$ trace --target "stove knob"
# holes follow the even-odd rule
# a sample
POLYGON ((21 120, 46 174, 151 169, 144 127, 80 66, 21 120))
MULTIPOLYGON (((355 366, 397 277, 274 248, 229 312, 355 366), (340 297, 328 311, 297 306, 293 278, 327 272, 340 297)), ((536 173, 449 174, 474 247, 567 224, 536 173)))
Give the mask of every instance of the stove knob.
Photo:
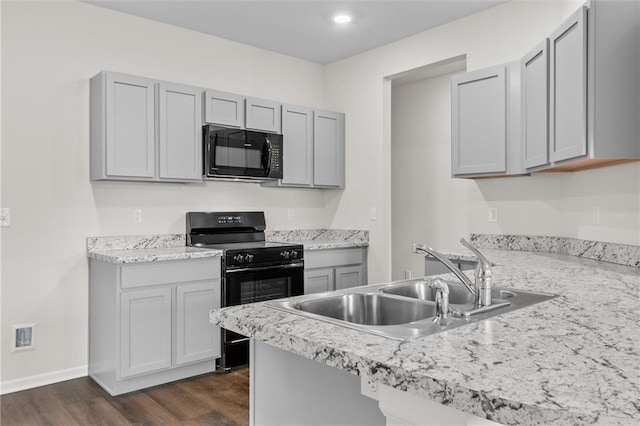
POLYGON ((236 254, 233 259, 237 262, 239 263, 243 263, 245 258, 244 257, 242 254, 236 254))
POLYGON ((290 259, 291 253, 287 251, 283 251, 281 254, 281 258, 282 257, 285 259, 290 259))
POLYGON ((296 259, 298 256, 298 252, 294 250, 291 250, 291 258, 296 259))
POLYGON ((246 262, 252 262, 252 261, 254 257, 254 255, 250 254, 246 254, 245 259, 246 262))

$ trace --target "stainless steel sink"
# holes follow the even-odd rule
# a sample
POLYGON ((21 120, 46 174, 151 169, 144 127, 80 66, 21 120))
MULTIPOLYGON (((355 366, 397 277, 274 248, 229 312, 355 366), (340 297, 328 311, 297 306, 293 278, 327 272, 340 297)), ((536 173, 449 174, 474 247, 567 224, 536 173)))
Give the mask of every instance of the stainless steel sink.
POLYGON ((458 318, 452 318, 452 322, 444 325, 434 322, 436 312, 435 308, 434 295, 426 282, 422 280, 406 280, 388 284, 371 285, 330 292, 312 294, 265 302, 266 305, 287 312, 394 339, 405 340, 422 337, 448 330, 548 300, 558 296, 508 288, 494 288, 492 294, 495 303, 487 309, 482 308, 469 315, 464 313, 473 310, 473 299, 463 293, 468 291, 459 283, 447 281, 450 293, 451 308, 458 313, 458 318))
MULTIPOLYGON (((384 293, 391 294, 428 301, 435 301, 436 290, 430 287, 427 281, 419 281, 417 282, 392 285, 380 289, 384 293)), ((454 282, 448 281, 449 293, 449 303, 459 305, 474 304, 474 296, 463 286, 454 282)), ((517 296, 517 293, 511 290, 494 288, 491 292, 492 299, 507 300, 517 296)))
POLYGON ((429 303, 417 303, 410 299, 377 293, 353 293, 330 296, 301 302, 292 305, 293 309, 333 318, 352 323, 368 325, 394 325, 408 323, 435 316, 435 304, 429 303))

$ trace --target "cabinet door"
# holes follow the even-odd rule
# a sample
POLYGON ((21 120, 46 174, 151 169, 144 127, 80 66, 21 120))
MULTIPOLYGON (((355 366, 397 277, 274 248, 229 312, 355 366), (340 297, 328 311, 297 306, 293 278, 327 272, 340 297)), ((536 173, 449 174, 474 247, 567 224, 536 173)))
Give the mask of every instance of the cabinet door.
POLYGON ((106 158, 107 165, 106 172, 107 176, 142 178, 153 178, 155 174, 155 132, 154 81, 142 78, 113 73, 108 73, 106 80, 106 158))
POLYGON ((548 164, 549 158, 548 117, 549 112, 548 105, 549 82, 548 61, 548 38, 522 59, 521 63, 522 111, 522 139, 525 169, 548 164))
POLYGON ((452 175, 491 173, 506 173, 506 147, 507 123, 505 66, 503 65, 458 75, 452 77, 452 175))
POLYGON ((125 292, 121 294, 120 354, 121 377, 127 377, 171 367, 171 288, 160 289, 125 292))
POLYGON ((587 155, 587 126, 586 117, 587 113, 586 94, 587 82, 586 78, 587 60, 586 8, 583 7, 576 12, 555 31, 550 37, 550 143, 551 147, 550 160, 554 162, 587 155))
POLYGON ((314 111, 314 121, 313 125, 314 139, 314 165, 313 167, 314 185, 318 186, 337 187, 344 187, 344 114, 322 111, 314 111))
POLYGON ((275 133, 281 133, 281 104, 277 102, 254 98, 245 98, 245 127, 248 129, 258 130, 275 133))
POLYGON ((334 268, 326 268, 324 269, 306 270, 304 273, 304 293, 307 294, 330 291, 335 289, 334 280, 334 268))
POLYGON ((205 91, 205 122, 215 124, 232 127, 244 127, 244 97, 235 94, 210 90, 205 91))
POLYGON ((159 178, 164 179, 171 179, 199 181, 202 176, 202 138, 201 113, 202 98, 201 91, 197 88, 161 82, 158 86, 159 100, 159 124, 158 128, 159 138, 159 178))
POLYGON ((335 286, 336 290, 359 286, 364 285, 363 278, 363 269, 361 265, 356 266, 340 267, 335 269, 335 286))
POLYGON ((311 185, 313 182, 313 110, 308 108, 284 105, 282 109, 283 156, 283 175, 282 184, 299 185, 311 185))
POLYGON ((182 284, 177 286, 176 297, 176 364, 180 364, 207 359, 219 358, 221 353, 220 348, 220 328, 209 323, 209 311, 221 306, 220 280, 194 284, 182 284))

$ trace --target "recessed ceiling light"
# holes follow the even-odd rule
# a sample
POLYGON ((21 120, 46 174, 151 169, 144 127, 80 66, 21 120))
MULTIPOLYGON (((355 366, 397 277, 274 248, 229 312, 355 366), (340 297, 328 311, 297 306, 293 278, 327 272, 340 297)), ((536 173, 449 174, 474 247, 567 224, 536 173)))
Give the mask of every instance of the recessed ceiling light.
POLYGON ((340 15, 336 15, 333 19, 335 23, 344 24, 350 22, 352 18, 348 15, 344 14, 338 14, 340 15))

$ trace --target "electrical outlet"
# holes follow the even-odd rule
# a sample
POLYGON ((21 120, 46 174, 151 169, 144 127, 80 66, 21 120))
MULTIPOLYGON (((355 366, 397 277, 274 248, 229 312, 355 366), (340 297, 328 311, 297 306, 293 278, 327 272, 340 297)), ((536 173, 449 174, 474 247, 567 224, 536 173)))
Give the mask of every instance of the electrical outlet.
POLYGON ((11 352, 34 349, 35 345, 35 323, 28 324, 12 325, 13 335, 12 343, 11 352))
POLYGON ((134 209, 133 212, 133 223, 140 223, 143 221, 143 217, 142 210, 140 209, 134 209))
POLYGON ((0 210, 0 227, 10 227, 11 225, 10 209, 8 208, 3 208, 1 209, 0 210))
POLYGON ((369 220, 374 221, 377 219, 377 209, 374 207, 370 207, 369 214, 369 220))
POLYGON ((489 222, 494 223, 496 223, 498 220, 498 208, 493 207, 489 209, 489 222))
POLYGON ((294 210, 289 208, 287 213, 288 221, 293 221, 294 219, 294 210))
POLYGON ((600 223, 600 206, 596 205, 592 206, 592 224, 597 225, 601 224, 600 223))

